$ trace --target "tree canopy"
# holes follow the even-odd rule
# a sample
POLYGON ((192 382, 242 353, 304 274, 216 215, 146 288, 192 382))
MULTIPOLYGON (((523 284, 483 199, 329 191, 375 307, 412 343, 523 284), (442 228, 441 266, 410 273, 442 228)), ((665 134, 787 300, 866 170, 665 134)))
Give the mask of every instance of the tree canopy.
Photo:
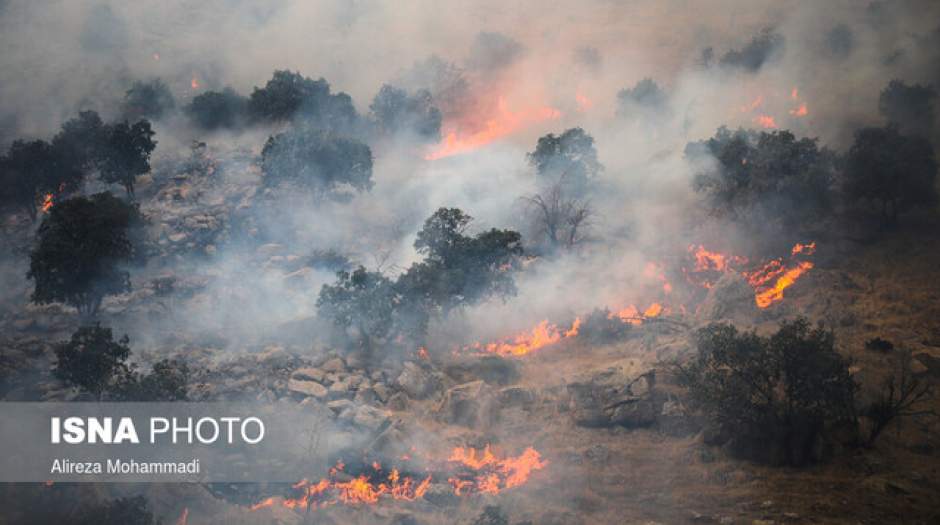
POLYGON ((41 140, 26 141, 18 140, 12 143, 6 155, 0 157, 0 196, 5 204, 18 207, 26 211, 31 218, 35 219, 38 213, 38 206, 45 196, 76 188, 81 182, 83 174, 74 161, 70 149, 62 142, 51 143, 41 140))
POLYGON ((76 386, 90 393, 100 400, 103 394, 117 378, 127 372, 126 361, 130 354, 129 341, 127 335, 115 342, 111 329, 97 324, 81 327, 71 335, 70 340, 56 344, 54 348, 57 359, 54 374, 67 384, 76 386))
POLYGON ((934 101, 937 97, 937 92, 932 86, 910 85, 894 78, 880 94, 878 107, 879 111, 887 120, 889 124, 897 127, 906 134, 928 136, 935 126, 934 101))
POLYGON ((298 118, 304 121, 307 125, 335 130, 348 131, 353 128, 359 118, 350 97, 344 93, 331 94, 329 82, 322 78, 315 80, 303 76, 299 73, 285 70, 277 70, 263 88, 255 88, 248 100, 248 112, 251 118, 264 122, 281 122, 298 118))
POLYGON ((124 265, 140 260, 142 250, 132 242, 131 229, 141 223, 142 218, 136 207, 126 203, 108 193, 101 193, 88 197, 74 197, 55 205, 40 225, 35 246, 30 255, 30 268, 27 276, 36 282, 31 300, 39 304, 62 302, 78 308, 83 315, 95 315, 104 296, 130 291, 130 280, 124 265))
POLYGON ((593 138, 580 128, 571 128, 557 136, 550 133, 538 139, 536 149, 527 155, 528 162, 536 168, 537 174, 545 186, 549 186, 560 183, 564 188, 573 194, 579 194, 585 192, 589 181, 597 175, 603 168, 598 160, 593 138))
POLYGON ((184 112, 194 124, 205 130, 231 129, 244 125, 247 115, 248 99, 229 88, 222 91, 208 91, 198 95, 184 108, 184 112))
POLYGON ((442 114, 434 105, 430 92, 423 89, 411 94, 402 89, 385 84, 376 95, 370 107, 370 113, 373 120, 381 131, 387 134, 406 132, 427 142, 435 142, 440 141, 442 114))
POLYGON ((347 187, 362 192, 372 188, 372 154, 369 146, 357 140, 337 135, 331 132, 310 127, 299 127, 269 138, 262 151, 262 168, 266 185, 277 185, 288 182, 311 191, 317 195, 330 194, 347 187))
POLYGON ((106 140, 100 164, 100 176, 103 181, 109 183, 118 183, 123 185, 129 197, 134 195, 134 186, 137 176, 145 174, 150 171, 150 155, 158 143, 151 138, 155 135, 148 120, 142 120, 130 126, 126 121, 109 125, 106 130, 106 140))
POLYGON ((135 81, 125 95, 123 116, 129 120, 137 120, 143 118, 158 120, 176 107, 175 98, 165 83, 159 79, 153 79, 146 81, 135 81))
POLYGON ((938 167, 933 149, 928 140, 921 137, 902 135, 896 127, 865 128, 856 132, 855 139, 846 159, 844 192, 847 198, 853 201, 864 200, 879 206, 884 225, 895 225, 900 214, 913 208, 934 206, 939 200, 935 184, 938 167))

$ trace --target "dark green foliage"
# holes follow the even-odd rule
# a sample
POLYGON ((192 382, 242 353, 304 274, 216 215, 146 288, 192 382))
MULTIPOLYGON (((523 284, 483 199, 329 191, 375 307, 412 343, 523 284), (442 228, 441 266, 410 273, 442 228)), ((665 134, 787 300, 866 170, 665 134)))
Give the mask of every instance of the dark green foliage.
POLYGON ((657 110, 662 110, 666 108, 668 100, 666 93, 659 86, 656 82, 649 78, 645 78, 637 83, 633 88, 622 89, 617 95, 618 101, 618 114, 624 116, 632 114, 638 109, 657 110))
POLYGON ((402 132, 407 132, 427 142, 436 142, 440 140, 440 135, 442 116, 440 111, 434 106, 430 92, 426 90, 419 90, 411 96, 404 90, 386 84, 382 86, 370 106, 371 116, 381 131, 387 134, 394 134, 402 132))
POLYGON ((247 117, 248 98, 242 96, 230 88, 220 91, 207 91, 193 98, 190 104, 184 108, 184 112, 194 124, 205 130, 230 129, 237 128, 244 124, 247 117))
POLYGON ((578 337, 592 344, 609 344, 621 341, 630 335, 632 326, 628 323, 623 321, 620 317, 613 315, 609 309, 605 308, 603 309, 596 309, 583 319, 578 331, 578 337))
POLYGON ((100 193, 89 197, 75 197, 55 205, 39 227, 36 245, 30 255, 30 269, 27 276, 36 282, 31 300, 39 304, 63 302, 76 307, 84 315, 94 315, 105 295, 122 293, 130 290, 129 276, 122 266, 138 259, 140 254, 131 239, 131 229, 141 223, 142 219, 136 207, 126 203, 108 193, 100 193))
POLYGON ((176 104, 173 96, 166 84, 159 79, 154 79, 147 81, 136 81, 126 93, 124 104, 124 119, 135 120, 143 118, 158 120, 175 108, 176 104))
POLYGON ((281 122, 299 118, 303 119, 308 125, 334 130, 349 131, 359 119, 350 97, 344 93, 330 94, 330 84, 324 79, 313 80, 298 73, 285 70, 274 71, 272 77, 263 88, 255 88, 248 101, 248 110, 250 118, 262 122, 281 122))
POLYGON ((899 214, 915 207, 932 207, 938 202, 938 195, 935 185, 938 166, 932 147, 926 138, 904 136, 894 127, 866 128, 856 131, 855 140, 848 154, 846 162, 844 193, 850 201, 864 200, 879 207, 883 224, 892 226, 897 224, 899 214))
POLYGON ((120 376, 111 393, 115 400, 141 402, 160 402, 183 401, 187 400, 187 389, 191 373, 187 363, 177 359, 163 359, 154 364, 149 374, 140 374, 133 367, 124 374, 120 376))
POLYGON ((95 325, 82 327, 73 333, 70 340, 54 345, 57 362, 54 371, 55 376, 69 385, 76 386, 92 394, 100 400, 104 392, 109 389, 115 380, 127 373, 128 368, 125 363, 130 353, 129 340, 126 335, 118 341, 114 341, 111 329, 95 325))
POLYGON ((594 139, 580 128, 571 128, 559 135, 549 134, 539 138, 535 150, 527 155, 528 162, 535 168, 542 184, 549 186, 560 183, 568 193, 576 195, 584 192, 590 180, 603 169, 597 158, 597 152, 594 146, 594 139))
POLYGON ((835 351, 833 333, 818 329, 811 329, 804 318, 781 324, 778 331, 770 337, 761 337, 752 332, 739 333, 732 325, 713 324, 698 331, 694 337, 699 354, 688 364, 677 368, 680 383, 687 388, 692 402, 732 437, 732 452, 756 461, 796 465, 806 463, 827 425, 855 422, 854 399, 857 386, 849 372, 849 362, 835 351))
POLYGON ((78 525, 152 525, 156 523, 147 501, 143 496, 121 498, 102 504, 83 509, 71 523, 78 525))
POLYGON ((896 79, 890 82, 880 95, 878 108, 880 113, 886 118, 889 124, 895 126, 906 134, 928 136, 934 126, 935 117, 934 112, 934 101, 937 97, 937 92, 932 86, 910 85, 896 79))
POLYGON ((719 65, 727 67, 738 68, 748 72, 756 72, 767 62, 783 52, 784 44, 784 37, 768 28, 763 30, 750 41, 746 46, 739 50, 729 50, 719 59, 719 65))
POLYGON ((35 219, 38 213, 38 206, 45 194, 56 194, 62 191, 72 190, 81 183, 83 173, 72 160, 69 150, 61 143, 51 143, 41 140, 37 140, 26 142, 18 140, 12 143, 8 152, 5 156, 0 157, 0 196, 4 205, 16 206, 27 212, 31 218, 35 219))
POLYGON ((429 305, 445 312, 462 305, 476 303, 492 295, 507 296, 515 293, 515 288, 510 270, 516 258, 522 254, 521 235, 516 231, 491 229, 473 236, 464 235, 473 218, 456 208, 441 208, 427 219, 414 244, 417 251, 425 256, 424 260, 411 266, 399 279, 397 286, 410 301, 429 305))
POLYGON ((126 121, 107 126, 105 146, 102 155, 100 166, 100 177, 102 181, 109 183, 118 183, 123 185, 128 195, 133 196, 136 177, 149 172, 150 168, 149 158, 157 143, 152 138, 155 134, 147 120, 142 120, 130 126, 126 121))
POLYGON ((81 111, 78 116, 67 121, 63 124, 60 131, 52 140, 52 144, 63 152, 70 164, 86 174, 91 171, 97 169, 104 153, 107 139, 108 128, 95 111, 81 111))
POLYGON ((318 296, 317 305, 320 315, 329 320, 345 335, 356 341, 359 348, 370 354, 377 341, 389 335, 393 327, 395 310, 399 302, 399 298, 391 281, 379 272, 370 272, 361 266, 352 273, 344 271, 338 272, 336 284, 323 286, 318 296))
POLYGON ((694 160, 713 157, 718 163, 697 173, 693 181, 694 189, 705 196, 707 203, 715 215, 744 220, 778 220, 791 226, 820 216, 831 211, 832 185, 839 166, 839 160, 833 151, 819 147, 816 139, 804 138, 798 139, 789 131, 757 132, 740 129, 733 132, 722 126, 713 138, 686 146, 686 156, 694 160))
POLYGON ((347 271, 351 269, 353 265, 352 261, 345 255, 333 249, 327 250, 316 250, 310 255, 305 258, 305 265, 313 268, 335 272, 343 271, 347 271))
POLYGON ((262 168, 265 184, 274 186, 289 182, 298 187, 307 189, 319 196, 335 192, 346 187, 359 191, 366 191, 372 188, 372 169, 373 161, 370 148, 365 144, 354 139, 342 137, 327 131, 309 127, 300 127, 269 138, 262 151, 262 168))

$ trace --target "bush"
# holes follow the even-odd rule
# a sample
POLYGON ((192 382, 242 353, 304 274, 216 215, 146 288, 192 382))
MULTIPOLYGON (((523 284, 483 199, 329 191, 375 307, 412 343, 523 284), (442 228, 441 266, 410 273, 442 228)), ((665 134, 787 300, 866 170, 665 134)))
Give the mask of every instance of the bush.
POLYGON ((70 340, 56 344, 54 348, 57 360, 54 370, 54 375, 69 385, 78 387, 92 394, 99 400, 115 381, 127 373, 129 369, 125 363, 130 354, 129 339, 126 335, 118 341, 114 341, 111 329, 95 325, 82 327, 73 333, 70 340))
POLYGON ((184 111, 193 123, 205 130, 230 129, 238 127, 244 123, 247 115, 247 99, 228 87, 221 92, 213 91, 208 91, 193 98, 192 102, 185 107, 184 111))
POLYGON ((373 160, 369 146, 357 140, 338 136, 332 133, 308 127, 302 127, 269 138, 262 151, 262 169, 265 185, 277 185, 288 182, 297 187, 311 191, 316 197, 334 193, 344 188, 350 188, 359 192, 371 189, 373 160))
MULTIPOLYGON (((933 397, 932 385, 928 381, 914 375, 911 368, 912 358, 910 351, 902 350, 893 353, 893 362, 888 374, 875 398, 863 411, 863 415, 869 418, 871 425, 866 442, 868 446, 872 446, 884 430, 888 427, 891 422, 896 421, 903 417, 928 414, 936 416, 935 412, 924 409, 924 403, 933 397)), ((878 338, 878 341, 887 342, 878 338)))
POLYGON ((714 324, 700 330, 694 335, 698 354, 689 364, 676 367, 680 384, 687 388, 693 405, 704 412, 730 440, 731 452, 747 459, 774 464, 803 465, 811 460, 828 426, 855 422, 854 397, 858 387, 849 372, 849 361, 835 352, 832 332, 811 328, 803 318, 781 324, 778 331, 770 337, 762 337, 753 332, 739 333, 733 326, 714 324))
POLYGON ((158 120, 176 107, 175 99, 166 84, 159 79, 153 79, 149 81, 136 81, 126 93, 124 104, 124 117, 130 119, 148 118, 158 120))

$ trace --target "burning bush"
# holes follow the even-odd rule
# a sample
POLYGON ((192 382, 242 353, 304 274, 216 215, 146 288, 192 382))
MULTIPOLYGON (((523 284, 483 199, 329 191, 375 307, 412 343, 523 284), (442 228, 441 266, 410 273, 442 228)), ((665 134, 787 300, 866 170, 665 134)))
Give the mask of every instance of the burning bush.
POLYGON ((677 367, 679 382, 687 388, 693 404, 713 420, 724 437, 717 442, 729 441, 731 453, 753 460, 775 464, 801 465, 813 459, 816 448, 829 425, 855 424, 854 397, 857 387, 848 370, 849 362, 835 351, 833 333, 818 329, 811 329, 804 318, 781 324, 778 331, 770 337, 762 337, 753 332, 740 334, 733 326, 714 324, 697 331, 695 339, 699 354, 687 365, 677 367))
MULTIPOLYGON (((71 160, 65 147, 60 143, 50 143, 42 140, 26 141, 16 140, 11 145, 7 154, 0 159, 0 200, 3 204, 21 208, 33 219, 37 218, 40 202, 47 198, 50 205, 55 194, 68 187, 76 186, 81 182, 82 173, 71 160)), ((46 209, 45 202, 42 209, 46 209)))

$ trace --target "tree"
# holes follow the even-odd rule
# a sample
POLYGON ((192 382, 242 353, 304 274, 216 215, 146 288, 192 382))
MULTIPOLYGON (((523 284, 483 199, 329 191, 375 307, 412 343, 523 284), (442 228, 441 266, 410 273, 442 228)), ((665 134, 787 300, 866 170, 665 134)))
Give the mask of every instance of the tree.
POLYGON ((38 205, 46 195, 53 195, 78 186, 82 179, 82 173, 73 162, 65 148, 60 144, 54 145, 42 140, 36 140, 28 142, 17 140, 12 143, 7 154, 0 158, 0 177, 2 184, 0 188, 4 203, 20 207, 34 220, 38 214, 38 205))
POLYGON ((659 111, 666 109, 668 102, 668 97, 664 90, 653 80, 648 77, 636 83, 633 88, 622 89, 617 95, 618 103, 618 114, 622 116, 626 116, 634 113, 638 110, 659 111))
POLYGON ((248 100, 230 88, 226 88, 223 92, 208 91, 193 98, 190 104, 185 107, 184 111, 192 122, 204 130, 233 129, 243 124, 245 120, 248 106, 248 100))
POLYGON ((81 111, 79 115, 63 123, 60 130, 52 140, 53 147, 60 149, 68 160, 69 164, 82 171, 84 175, 98 168, 104 151, 108 128, 103 122, 97 112, 91 111, 81 111))
POLYGON ((897 226, 899 214, 915 207, 929 207, 937 204, 938 196, 935 185, 938 166, 933 149, 928 140, 921 137, 901 135, 897 129, 891 126, 883 128, 865 128, 856 132, 854 142, 848 154, 846 162, 844 190, 846 197, 851 201, 863 200, 879 205, 883 226, 897 226))
POLYGON ((871 425, 866 444, 871 447, 890 423, 902 417, 910 417, 918 415, 937 415, 935 412, 925 409, 924 405, 933 398, 933 390, 930 382, 914 375, 911 368, 912 359, 911 352, 907 350, 902 350, 893 353, 893 364, 876 397, 864 410, 863 414, 871 420, 871 425))
POLYGON ((58 343, 54 348, 57 360, 54 372, 55 376, 69 385, 78 387, 94 395, 97 400, 101 400, 103 393, 108 390, 116 379, 127 372, 128 368, 125 362, 130 354, 127 335, 115 342, 111 329, 95 325, 81 327, 73 333, 70 340, 58 343))
POLYGON ((439 208, 425 223, 414 244, 415 249, 425 257, 423 261, 413 264, 399 279, 396 285, 403 295, 406 303, 423 305, 446 313, 452 309, 467 304, 473 304, 493 295, 508 296, 516 293, 511 271, 516 258, 522 254, 521 235, 516 231, 491 229, 472 236, 465 234, 473 218, 456 208, 439 208))
POLYGON ((39 227, 36 245, 30 255, 30 268, 27 276, 36 282, 32 299, 37 304, 63 302, 76 307, 83 316, 94 315, 105 296, 130 291, 129 274, 121 267, 141 257, 140 248, 131 242, 131 229, 143 222, 136 207, 125 203, 108 193, 100 193, 89 197, 75 197, 55 205, 39 227))
POLYGON ((849 372, 849 361, 835 351, 833 334, 820 328, 812 329, 804 318, 782 324, 776 333, 766 338, 751 332, 740 333, 731 325, 713 324, 699 330, 694 338, 698 353, 689 364, 676 367, 679 383, 687 388, 693 404, 715 422, 725 435, 732 436, 732 451, 749 459, 776 464, 800 465, 808 462, 814 444, 829 424, 855 423, 854 397, 858 387, 849 372))
POLYGON ((285 70, 277 70, 263 88, 255 88, 248 100, 248 111, 251 118, 263 122, 282 122, 301 117, 307 125, 333 130, 348 131, 354 126, 358 118, 355 108, 350 97, 344 93, 330 94, 330 84, 324 79, 313 80, 298 73, 285 70))
POLYGON ((166 84, 161 80, 156 78, 148 81, 135 81, 125 95, 123 116, 129 120, 135 120, 143 118, 158 120, 176 107, 175 99, 166 84))
POLYGON ((765 28, 740 50, 733 49, 726 52, 719 60, 720 66, 738 68, 753 73, 757 71, 768 61, 782 53, 785 41, 783 36, 774 32, 769 28, 765 28))
POLYGON ((371 117, 383 133, 394 134, 401 132, 407 132, 427 142, 436 142, 440 141, 442 116, 440 111, 434 106, 430 92, 423 89, 417 91, 414 95, 410 95, 404 90, 385 84, 376 95, 370 107, 371 117))
POLYGON ((137 176, 142 175, 150 171, 149 158, 157 143, 152 138, 155 134, 148 120, 142 120, 130 126, 126 121, 107 126, 105 143, 102 155, 100 170, 101 180, 107 183, 119 183, 123 185, 129 197, 134 197, 134 184, 137 176))
POLYGON ((909 85, 899 80, 895 79, 890 81, 888 85, 880 94, 878 107, 879 111, 887 120, 889 125, 893 125, 906 134, 928 136, 933 129, 935 117, 933 104, 938 92, 931 86, 909 85))
POLYGON ((317 301, 318 313, 330 321, 345 336, 351 336, 356 342, 356 346, 368 355, 372 353, 377 341, 384 338, 390 334, 394 325, 395 310, 400 300, 390 280, 378 272, 370 272, 361 266, 352 272, 343 271, 337 272, 337 282, 332 285, 327 284, 321 288, 317 301), (351 329, 354 333, 348 334, 351 329))
POLYGON ((523 198, 534 223, 539 236, 545 239, 550 250, 564 249, 570 250, 587 240, 587 230, 590 225, 593 213, 588 203, 575 199, 565 198, 561 184, 555 184, 544 193, 523 198))
POLYGON ((582 194, 586 189, 588 182, 603 169, 598 160, 593 138, 580 128, 570 128, 558 136, 551 133, 539 138, 535 150, 527 155, 528 162, 536 168, 537 174, 544 184, 549 186, 560 183, 574 195, 582 194))
POLYGON ((289 182, 312 191, 317 195, 323 195, 348 187, 361 192, 372 188, 372 156, 370 148, 365 144, 354 139, 338 136, 330 132, 309 127, 300 127, 269 138, 262 151, 262 169, 265 184, 276 185, 289 182))
POLYGON ((771 218, 792 225, 820 216, 831 210, 832 186, 839 167, 839 160, 836 154, 824 147, 820 148, 816 139, 805 138, 797 139, 790 131, 757 132, 740 129, 733 132, 722 126, 711 139, 686 145, 686 157, 692 160, 707 160, 707 167, 696 174, 693 180, 693 188, 705 196, 708 207, 714 215, 746 220, 771 218))
POLYGON ((150 374, 141 374, 136 370, 136 366, 129 367, 123 375, 118 376, 118 380, 113 389, 113 394, 116 399, 122 401, 149 402, 162 402, 183 401, 187 400, 187 390, 191 373, 189 367, 184 361, 177 359, 163 359, 153 364, 150 374))

